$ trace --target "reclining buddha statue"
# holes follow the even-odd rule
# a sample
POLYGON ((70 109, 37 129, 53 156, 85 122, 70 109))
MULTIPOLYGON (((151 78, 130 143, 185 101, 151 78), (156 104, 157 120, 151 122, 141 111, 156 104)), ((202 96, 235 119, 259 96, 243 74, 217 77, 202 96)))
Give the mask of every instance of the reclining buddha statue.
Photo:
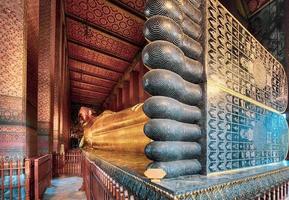
POLYGON ((220 2, 214 0, 200 1, 198 5, 189 0, 147 0, 144 12, 147 19, 144 25, 143 33, 148 42, 142 51, 142 62, 150 70, 143 77, 143 89, 152 96, 143 103, 119 112, 106 111, 95 117, 91 111, 85 109, 79 114, 85 121, 84 135, 86 145, 96 149, 144 153, 152 162, 147 168, 162 168, 166 173, 166 178, 199 174, 203 175, 260 166, 273 163, 279 163, 285 159, 288 151, 288 125, 282 114, 287 109, 288 97, 288 83, 284 67, 232 16, 220 2))
POLYGON ((108 150, 126 152, 143 153, 145 146, 151 141, 145 135, 143 131, 144 124, 146 123, 148 119, 144 113, 142 109, 142 104, 137 104, 137 105, 119 112, 115 112, 107 110, 102 113, 96 117, 94 111, 89 108, 85 107, 81 107, 79 114, 80 123, 84 126, 84 146, 89 147, 100 150, 108 150))
MULTIPOLYGON (((285 160, 288 153, 288 126, 283 114, 286 110, 288 102, 288 83, 285 69, 281 63, 257 41, 219 1, 215 0, 147 0, 144 10, 145 20, 143 32, 147 43, 142 52, 142 62, 149 70, 143 77, 143 89, 152 96, 143 103, 119 112, 104 111, 100 116, 94 116, 93 112, 85 108, 80 111, 80 117, 84 123, 84 145, 94 149, 124 152, 137 152, 145 155, 152 162, 147 166, 152 172, 162 168, 166 175, 159 185, 153 185, 140 174, 136 177, 134 170, 125 165, 128 161, 121 156, 122 163, 114 167, 114 163, 106 162, 107 158, 95 158, 94 162, 115 180, 134 194, 139 199, 256 199, 277 199, 271 192, 273 186, 278 186, 278 191, 284 191, 284 183, 289 194, 289 162, 285 160)), ((131 161, 139 165, 147 163, 131 161)), ((112 153, 108 155, 121 157, 112 153)))

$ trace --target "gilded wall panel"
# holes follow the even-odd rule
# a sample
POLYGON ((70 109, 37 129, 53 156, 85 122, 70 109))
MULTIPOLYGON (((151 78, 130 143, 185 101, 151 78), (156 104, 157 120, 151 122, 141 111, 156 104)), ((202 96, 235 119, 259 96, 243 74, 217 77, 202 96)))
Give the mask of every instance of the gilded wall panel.
POLYGON ((0 156, 23 157, 26 155, 26 127, 24 126, 10 125, 0 125, 0 156))

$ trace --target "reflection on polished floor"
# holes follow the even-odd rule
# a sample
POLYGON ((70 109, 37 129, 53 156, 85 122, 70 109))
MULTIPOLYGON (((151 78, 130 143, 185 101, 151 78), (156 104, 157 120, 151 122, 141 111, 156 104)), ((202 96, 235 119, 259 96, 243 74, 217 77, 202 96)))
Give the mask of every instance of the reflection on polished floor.
POLYGON ((61 177, 52 180, 51 185, 50 187, 46 189, 43 199, 46 200, 67 200, 65 199, 74 200, 86 200, 86 196, 84 191, 79 191, 80 186, 81 187, 83 179, 79 177, 61 177))

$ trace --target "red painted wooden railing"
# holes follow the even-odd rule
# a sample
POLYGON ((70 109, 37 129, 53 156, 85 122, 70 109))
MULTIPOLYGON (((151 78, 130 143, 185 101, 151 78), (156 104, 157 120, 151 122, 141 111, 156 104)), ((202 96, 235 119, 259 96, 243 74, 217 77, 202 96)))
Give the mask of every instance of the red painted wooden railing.
POLYGON ((25 187, 25 178, 24 173, 25 169, 23 161, 19 160, 13 161, 15 160, 4 161, 6 160, 1 160, 0 163, 0 177, 1 181, 0 186, 0 199, 8 199, 12 200, 17 199, 22 199, 23 195, 23 191, 25 187))
POLYGON ((50 154, 48 154, 35 159, 34 160, 34 182, 35 188, 34 186, 35 192, 35 199, 41 199, 42 196, 45 191, 45 189, 51 185, 52 175, 52 155, 50 154))
POLYGON ((46 155, 44 156, 31 158, 23 160, 24 159, 14 160, 0 160, 0 199, 20 200, 24 199, 29 200, 35 199, 39 199, 39 197, 37 198, 36 194, 41 195, 45 190, 48 185, 49 180, 51 180, 51 161, 52 163, 51 155, 46 155))
POLYGON ((54 153, 53 156, 53 176, 57 177, 60 176, 64 175, 67 176, 81 176, 81 170, 82 152, 79 150, 70 150, 72 151, 65 152, 65 154, 54 153))
POLYGON ((90 164, 91 164, 90 160, 85 158, 85 156, 83 156, 82 159, 82 170, 83 184, 82 189, 85 191, 87 199, 88 200, 92 199, 90 197, 90 191, 91 193, 90 186, 90 164))
POLYGON ((129 192, 126 188, 113 179, 106 173, 94 163, 84 156, 83 157, 82 165, 83 171, 82 170, 83 178, 83 187, 86 193, 87 199, 88 200, 99 200, 97 199, 106 200, 132 200, 136 199, 134 195, 129 192))
POLYGON ((34 199, 35 194, 34 185, 34 158, 28 158, 30 159, 25 159, 25 181, 26 197, 25 199, 27 200, 34 199))

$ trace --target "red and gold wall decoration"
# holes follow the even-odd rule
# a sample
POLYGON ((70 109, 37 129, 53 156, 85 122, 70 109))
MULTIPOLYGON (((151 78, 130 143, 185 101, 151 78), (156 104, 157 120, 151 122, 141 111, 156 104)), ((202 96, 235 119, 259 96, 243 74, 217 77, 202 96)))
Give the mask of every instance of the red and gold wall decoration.
POLYGON ((35 78, 33 73, 29 74, 30 80, 27 82, 27 74, 32 71, 37 70, 37 65, 35 60, 29 59, 36 55, 35 54, 36 45, 32 43, 28 52, 27 49, 28 47, 27 42, 32 34, 37 38, 37 17, 33 17, 30 15, 26 15, 25 9, 32 10, 37 6, 37 0, 29 0, 29 5, 25 6, 25 2, 22 0, 9 1, 11 0, 4 0, 0 2, 0 43, 0 57, 1 61, 0 66, 0 148, 0 156, 19 157, 30 156, 35 155, 35 141, 36 137, 35 124, 35 94, 28 92, 28 86, 31 92, 35 78), (26 30, 30 27, 29 31, 26 30))
POLYGON ((24 79, 26 71, 26 52, 25 33, 26 35, 25 24, 24 1, 22 0, 11 1, 7 0, 2 0, 0 6, 0 25, 2 28, 0 29, 1 43, 0 47, 1 63, 0 72, 1 76, 0 87, 0 96, 7 96, 17 97, 21 98, 24 97, 25 89, 24 85, 25 79, 24 79))
POLYGON ((62 1, 52 0, 47 1, 31 0, 4 0, 0 2, 0 60, 0 142, 0 157, 28 157, 52 151, 52 146, 56 151, 60 144, 64 144, 67 149, 68 145, 69 135, 70 129, 70 113, 69 72, 67 64, 65 32, 63 28, 65 23, 64 7, 62 1))

